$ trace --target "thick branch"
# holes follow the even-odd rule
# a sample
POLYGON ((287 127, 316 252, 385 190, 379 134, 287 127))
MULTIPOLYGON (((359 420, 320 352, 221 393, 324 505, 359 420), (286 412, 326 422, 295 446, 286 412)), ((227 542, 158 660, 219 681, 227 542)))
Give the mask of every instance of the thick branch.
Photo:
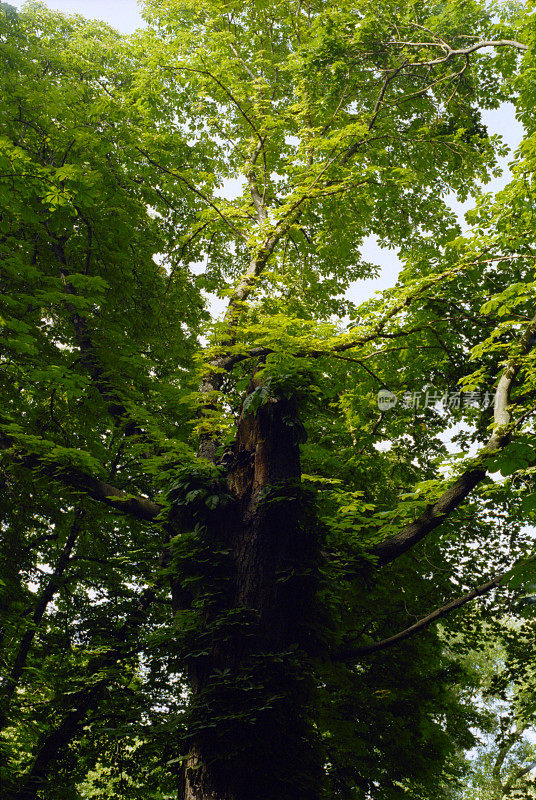
POLYGON ((523 733, 526 728, 526 724, 518 720, 514 730, 508 734, 499 749, 493 767, 492 774, 495 781, 500 790, 501 797, 505 797, 506 789, 502 782, 501 773, 504 763, 514 745, 520 740, 523 733))
MULTIPOLYGON (((347 335, 340 335, 329 348, 308 348, 295 353, 296 358, 319 358, 345 352, 352 349, 366 345, 378 339, 391 339, 402 338, 418 331, 423 331, 422 327, 407 330, 389 331, 384 330, 388 324, 398 313, 403 311, 433 285, 441 283, 458 272, 457 269, 442 272, 430 278, 424 283, 416 288, 412 295, 408 295, 395 304, 369 329, 361 334, 352 334, 352 339, 347 335)), ((213 366, 228 371, 236 364, 251 358, 262 358, 274 352, 272 348, 257 346, 240 353, 222 354, 212 362, 213 366)))
POLYGON ((345 660, 355 658, 385 649, 397 644, 427 628, 433 623, 476 598, 485 594, 498 586, 508 573, 504 572, 458 598, 447 603, 416 622, 409 627, 392 636, 369 645, 341 650, 334 656, 335 660, 345 660))
MULTIPOLYGON (((426 511, 415 521, 407 525, 397 534, 374 546, 370 552, 378 558, 378 566, 382 566, 394 560, 409 550, 445 521, 448 517, 466 498, 470 493, 486 476, 486 470, 483 466, 465 471, 447 490, 436 503, 428 507, 426 511)), ((506 436, 503 443, 507 442, 506 436)))
POLYGON ((34 762, 31 769, 18 790, 11 794, 7 793, 7 800, 36 800, 38 793, 42 788, 51 764, 56 758, 59 752, 70 743, 90 709, 98 703, 106 687, 106 682, 104 679, 92 685, 90 689, 83 690, 70 698, 72 710, 66 715, 58 727, 49 733, 36 755, 34 762))
POLYGON ((526 766, 521 768, 517 771, 514 774, 504 785, 502 788, 503 792, 503 796, 506 796, 515 786, 518 780, 519 780, 531 771, 536 768, 536 760, 531 762, 526 766))
MULTIPOLYGON (((445 55, 431 61, 425 62, 418 62, 409 66, 432 66, 446 61, 453 57, 469 55, 479 50, 490 47, 496 48, 499 47, 510 47, 522 51, 528 51, 528 46, 515 40, 499 39, 501 40, 485 40, 473 44, 465 48, 458 49, 452 48, 445 42, 438 42, 434 45, 444 50, 445 55)), ((394 42, 403 46, 411 46, 410 42, 394 42)))
POLYGON ((377 557, 379 565, 387 564, 406 552, 446 520, 453 510, 457 508, 487 473, 486 460, 509 443, 513 427, 510 423, 509 398, 511 388, 521 366, 521 357, 525 355, 532 349, 536 334, 536 315, 527 328, 519 344, 519 354, 509 360, 499 380, 495 394, 494 405, 494 425, 492 433, 488 441, 473 460, 473 466, 464 472, 444 493, 433 505, 429 506, 419 518, 404 527, 398 534, 383 541, 372 548, 371 553, 377 557))
POLYGON ((143 521, 154 521, 163 510, 162 506, 144 497, 132 495, 127 492, 117 488, 100 479, 73 468, 67 468, 62 465, 49 465, 48 462, 40 467, 41 471, 70 488, 83 491, 93 499, 103 503, 121 513, 133 516, 143 521))
POLYGON ((162 506, 144 497, 132 495, 111 485, 105 481, 84 472, 76 467, 68 466, 34 454, 26 454, 21 451, 17 442, 4 433, 0 431, 0 452, 8 453, 13 463, 35 471, 63 485, 67 488, 83 492, 93 499, 103 503, 121 513, 130 515, 144 521, 154 521, 163 510, 162 506))

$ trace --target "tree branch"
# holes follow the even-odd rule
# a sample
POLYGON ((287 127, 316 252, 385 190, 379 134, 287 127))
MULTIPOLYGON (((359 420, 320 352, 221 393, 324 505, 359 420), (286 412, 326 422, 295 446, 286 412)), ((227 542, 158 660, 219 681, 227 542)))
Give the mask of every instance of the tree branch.
POLYGON ((77 468, 53 461, 45 457, 21 452, 19 444, 4 432, 0 430, 0 454, 7 454, 15 464, 40 473, 70 489, 83 492, 93 499, 103 503, 121 513, 133 516, 143 521, 153 522, 160 515, 164 507, 146 498, 133 495, 77 468))
MULTIPOLYGON (((461 56, 467 56, 481 49, 489 47, 510 47, 522 51, 528 51, 528 45, 523 44, 515 40, 499 39, 501 40, 484 40, 473 44, 465 48, 457 49, 451 48, 447 43, 443 41, 432 44, 444 50, 445 56, 426 62, 415 62, 407 66, 432 66, 446 61, 454 57, 461 56)), ((402 42, 391 42, 388 44, 397 44, 401 46, 418 46, 418 43, 402 42)))
POLYGON ((9 674, 0 693, 3 697, 4 708, 0 710, 0 731, 9 715, 9 706, 25 667, 35 634, 49 604, 60 586, 60 581, 66 568, 70 561, 71 553, 81 529, 80 522, 84 512, 77 508, 65 543, 63 547, 54 570, 37 601, 32 614, 30 626, 24 631, 9 674))
POLYGON ((513 747, 520 739, 527 725, 521 721, 517 721, 514 730, 508 734, 500 747, 492 769, 492 775, 501 793, 501 797, 504 797, 506 790, 506 786, 502 786, 501 771, 505 761, 509 753, 513 747))
MULTIPOLYGON (((435 275, 391 307, 371 328, 360 335, 353 334, 351 339, 347 333, 335 338, 335 342, 332 346, 321 349, 317 348, 310 348, 294 353, 297 358, 319 358, 337 354, 359 347, 379 339, 398 339, 424 329, 421 327, 389 332, 385 331, 387 324, 400 312, 404 310, 425 291, 435 284, 441 283, 446 279, 459 273, 459 269, 451 269, 435 275)), ((211 364, 219 369, 229 370, 236 364, 251 358, 261 358, 274 352, 273 348, 258 346, 241 353, 223 354, 213 360, 211 364)), ((238 296, 234 302, 238 302, 238 296)))
POLYGON ((337 652, 334 657, 335 660, 345 660, 370 654, 390 647, 397 644, 427 628, 433 623, 476 598, 485 594, 498 586, 508 573, 508 571, 499 574, 485 583, 466 593, 457 599, 450 601, 421 619, 409 627, 392 636, 369 645, 345 649, 337 652))
POLYGON ((60 753, 73 739, 89 712, 98 705, 111 680, 108 675, 95 682, 91 682, 91 678, 116 666, 133 653, 128 645, 129 636, 137 632, 144 621, 146 612, 155 598, 155 589, 147 588, 142 592, 135 607, 116 635, 117 645, 108 651, 92 659, 88 665, 86 675, 89 680, 88 686, 68 698, 69 709, 60 724, 49 732, 41 741, 36 751, 32 766, 22 781, 19 789, 13 796, 13 800, 34 800, 38 789, 42 787, 52 764, 60 753))
POLYGON ((216 212, 216 213, 231 230, 234 234, 243 239, 247 238, 242 232, 238 230, 228 218, 208 196, 194 185, 181 174, 169 169, 153 159, 147 151, 140 148, 136 149, 154 166, 184 184, 205 203, 216 212))
MULTIPOLYGON (((115 390, 106 378, 105 373, 97 358, 87 319, 79 313, 72 303, 67 302, 66 306, 69 312, 75 340, 94 386, 101 396, 112 418, 118 423, 125 422, 125 432, 126 436, 139 435, 145 439, 149 438, 146 432, 141 429, 129 416, 128 410, 115 390)), ((62 243, 53 243, 52 248, 59 263, 61 277, 67 295, 76 296, 76 291, 70 282, 67 261, 62 243)), ((84 219, 86 226, 90 224, 84 219)))
MULTIPOLYGON (((464 66, 458 71, 442 77, 418 91, 397 100, 397 104, 404 100, 424 94, 433 86, 446 80, 459 79, 467 69, 469 64, 469 55, 481 49, 488 47, 512 47, 521 51, 528 51, 528 46, 514 40, 485 40, 471 45, 466 48, 456 49, 451 47, 443 39, 435 42, 414 42, 394 40, 385 43, 389 45, 396 45, 402 47, 438 47, 444 51, 444 55, 431 61, 415 62, 404 62, 401 66, 388 70, 372 112, 368 125, 369 133, 374 127, 384 102, 384 98, 390 84, 399 73, 411 68, 420 67, 430 68, 436 65, 445 63, 455 57, 462 56, 466 59, 464 66)), ((345 164, 352 158, 362 145, 366 144, 370 140, 364 139, 350 146, 340 157, 340 163, 345 164)))
POLYGON ((464 472, 418 519, 407 525, 397 534, 375 545, 370 552, 377 557, 379 566, 389 563, 410 549, 446 520, 453 510, 457 508, 487 473, 485 461, 508 443, 514 426, 510 424, 509 401, 510 390, 521 366, 520 358, 532 349, 536 335, 536 315, 527 327, 519 345, 519 354, 511 358, 507 363, 498 382, 494 400, 494 421, 492 433, 488 441, 472 461, 473 466, 464 472))
POLYGON ((522 768, 515 772, 513 776, 504 784, 502 788, 503 792, 503 796, 507 794, 511 789, 513 789, 518 780, 534 769, 536 768, 536 760, 530 763, 526 766, 522 768))

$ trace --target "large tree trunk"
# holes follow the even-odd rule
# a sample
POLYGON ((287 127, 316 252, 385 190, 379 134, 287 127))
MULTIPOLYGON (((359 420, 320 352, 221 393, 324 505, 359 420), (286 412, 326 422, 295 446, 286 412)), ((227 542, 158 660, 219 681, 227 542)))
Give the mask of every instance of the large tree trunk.
POLYGON ((185 771, 184 800, 317 800, 323 776, 310 715, 312 684, 308 660, 312 639, 310 622, 315 598, 318 539, 316 526, 310 523, 300 486, 299 444, 302 430, 293 401, 281 397, 264 404, 256 412, 241 416, 227 483, 238 505, 237 519, 228 535, 232 555, 233 593, 228 612, 240 622, 234 635, 213 639, 210 656, 190 662, 193 703, 203 718, 194 739, 185 771))

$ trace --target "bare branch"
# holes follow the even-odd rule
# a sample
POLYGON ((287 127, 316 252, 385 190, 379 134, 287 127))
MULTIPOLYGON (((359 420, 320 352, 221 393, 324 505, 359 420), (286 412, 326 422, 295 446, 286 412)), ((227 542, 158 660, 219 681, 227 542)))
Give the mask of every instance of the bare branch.
POLYGON ((498 40, 484 40, 473 44, 466 48, 456 49, 449 46, 443 39, 433 42, 417 42, 394 40, 386 42, 387 45, 394 45, 404 47, 438 47, 445 51, 445 57, 429 62, 416 62, 420 65, 426 66, 436 63, 440 63, 454 56, 465 56, 484 48, 491 47, 510 47, 522 51, 528 50, 528 46, 515 40, 508 40, 504 39, 498 40))
POLYGON ((498 586, 509 572, 505 572, 497 575, 493 578, 454 600, 450 601, 419 620, 409 627, 392 636, 369 645, 341 650, 334 655, 334 660, 348 660, 389 648, 429 627, 433 623, 473 600, 485 594, 498 586))
POLYGON ((252 80, 255 81, 257 80, 257 76, 253 72, 245 61, 240 55, 232 42, 229 45, 230 49, 240 62, 252 80))
MULTIPOLYGON (((430 88, 439 83, 456 78, 460 79, 469 66, 469 55, 481 49, 489 47, 511 47, 521 51, 528 51, 528 46, 514 40, 485 40, 473 44, 465 48, 455 49, 439 37, 437 42, 415 42, 395 40, 387 42, 388 45, 394 45, 404 47, 437 47, 444 51, 444 55, 430 61, 414 62, 405 62, 397 68, 388 70, 377 99, 368 126, 369 132, 373 129, 383 104, 386 92, 390 84, 397 75, 404 70, 419 67, 429 68, 439 64, 443 64, 452 59, 461 56, 465 58, 465 62, 460 70, 450 75, 443 76, 420 90, 398 99, 396 104, 428 92, 430 88)), ((353 144, 339 158, 342 165, 352 158, 362 145, 367 143, 367 138, 353 144)), ((448 104, 456 90, 455 90, 447 102, 448 104)), ((424 30, 428 30, 420 26, 416 26, 424 30)), ((432 31, 427 31, 433 35, 432 31)))
POLYGON ((528 46, 515 40, 510 40, 503 39, 499 40, 485 40, 472 44, 466 48, 456 49, 452 48, 444 42, 438 45, 445 51, 445 55, 437 59, 427 62, 417 62, 417 66, 430 66, 447 61, 451 58, 459 56, 466 56, 484 48, 511 47, 520 51, 528 51, 528 46))

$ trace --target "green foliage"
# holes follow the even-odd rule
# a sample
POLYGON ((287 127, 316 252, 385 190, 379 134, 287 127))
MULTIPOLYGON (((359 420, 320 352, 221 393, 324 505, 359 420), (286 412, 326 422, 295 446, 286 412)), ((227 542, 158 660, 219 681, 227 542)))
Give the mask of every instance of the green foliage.
MULTIPOLYGON (((330 2, 147 0, 145 29, 126 39, 103 23, 51 12, 37 2, 20 12, 0 4, 0 460, 0 557, 2 773, 8 799, 180 797, 187 755, 200 753, 225 798, 292 799, 440 800, 496 790, 488 775, 512 724, 534 713, 532 588, 534 502, 534 353, 519 344, 534 314, 534 23, 532 7, 471 2, 330 2), (515 377, 508 401, 514 430, 507 445, 481 458, 492 475, 409 554, 380 570, 374 547, 427 515, 494 426, 491 405, 440 404, 444 393, 494 392, 506 364, 515 377), (495 595, 497 612, 485 601, 398 645, 357 659, 340 656, 395 634, 496 572, 515 567, 495 595), (482 192, 506 148, 482 124, 482 112, 513 98, 527 131, 508 186, 494 198, 482 192), (360 303, 358 282, 379 272, 362 254, 368 236, 398 253, 403 265, 397 286, 360 303), (454 56, 447 51, 491 39, 517 39, 530 45, 526 54, 507 46, 454 56), (126 516, 95 501, 128 497, 160 513, 126 516), (464 238, 446 199, 450 193, 475 203, 464 238), (395 409, 379 410, 376 394, 387 387, 399 400, 395 409), (228 303, 225 315, 211 314, 210 295, 228 303), (480 751, 472 767, 464 755, 480 736, 480 751), (405 398, 428 393, 435 402, 412 406, 405 398), (490 677, 482 651, 499 669, 490 677), (501 702, 507 723, 492 720, 501 702)), ((532 749, 518 741, 504 774, 513 775, 532 749)))

